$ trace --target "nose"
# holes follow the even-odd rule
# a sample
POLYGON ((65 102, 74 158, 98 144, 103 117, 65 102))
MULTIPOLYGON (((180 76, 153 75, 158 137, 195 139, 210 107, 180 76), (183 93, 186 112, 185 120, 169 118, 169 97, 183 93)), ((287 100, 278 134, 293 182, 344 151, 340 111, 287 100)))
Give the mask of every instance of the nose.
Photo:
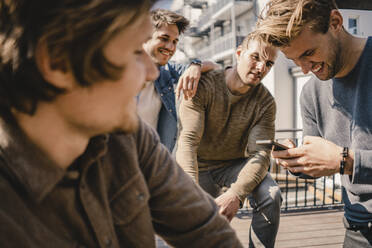
POLYGON ((146 81, 153 81, 159 76, 159 72, 158 68, 157 68, 149 55, 145 52, 143 52, 145 68, 146 72, 146 81))
POLYGON ((265 61, 259 61, 261 62, 257 62, 256 65, 256 69, 260 72, 262 72, 260 73, 264 72, 265 68, 265 61))
POLYGON ((175 44, 174 46, 173 42, 170 41, 166 43, 165 48, 166 48, 171 51, 174 51, 175 49, 175 44))
POLYGON ((311 71, 312 64, 310 62, 303 60, 295 60, 294 63, 295 61, 296 65, 300 66, 302 70, 303 73, 305 74, 309 73, 310 69, 311 71))

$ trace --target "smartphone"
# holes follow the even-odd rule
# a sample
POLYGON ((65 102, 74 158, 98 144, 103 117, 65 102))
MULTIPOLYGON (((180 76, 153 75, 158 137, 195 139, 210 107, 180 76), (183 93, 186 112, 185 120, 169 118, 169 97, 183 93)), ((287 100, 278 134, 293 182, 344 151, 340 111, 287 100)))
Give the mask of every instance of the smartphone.
POLYGON ((274 151, 286 150, 290 148, 286 146, 275 141, 271 140, 256 140, 256 145, 259 145, 264 146, 268 149, 271 150, 273 148, 274 151))

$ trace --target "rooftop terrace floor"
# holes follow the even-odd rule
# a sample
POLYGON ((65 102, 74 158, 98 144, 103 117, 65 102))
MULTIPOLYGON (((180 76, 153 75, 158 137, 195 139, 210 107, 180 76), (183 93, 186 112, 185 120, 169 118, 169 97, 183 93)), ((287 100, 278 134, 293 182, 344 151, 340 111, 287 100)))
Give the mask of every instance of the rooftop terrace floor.
MULTIPOLYGON (((345 231, 342 220, 343 216, 343 210, 338 209, 336 210, 323 210, 300 212, 282 213, 275 247, 278 248, 311 247, 338 248, 342 247, 345 233, 345 231)), ((239 238, 245 247, 248 247, 249 236, 248 232, 251 219, 251 215, 243 212, 241 212, 232 220, 231 225, 237 232, 239 238)))
MULTIPOLYGON (((307 211, 286 213, 282 213, 280 223, 279 230, 276 241, 275 248, 293 248, 298 247, 305 248, 316 248, 320 247, 325 248, 342 248, 345 232, 342 220, 343 216, 343 210, 336 209, 334 210, 323 210, 307 211)), ((240 211, 234 219, 232 220, 231 225, 236 231, 239 238, 245 247, 248 247, 249 237, 249 228, 251 221, 251 213, 247 211, 240 211)), ((157 248, 164 248, 168 247, 163 240, 157 238, 157 248)))

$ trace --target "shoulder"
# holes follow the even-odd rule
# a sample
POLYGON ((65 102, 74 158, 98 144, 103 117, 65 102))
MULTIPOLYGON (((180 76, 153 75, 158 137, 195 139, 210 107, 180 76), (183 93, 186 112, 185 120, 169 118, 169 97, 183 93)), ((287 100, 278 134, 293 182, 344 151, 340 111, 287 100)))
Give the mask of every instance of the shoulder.
POLYGON ((313 75, 304 85, 301 91, 300 101, 303 103, 307 103, 317 101, 322 101, 323 98, 327 98, 330 96, 332 88, 332 80, 323 81, 319 80, 316 76, 313 75))
POLYGON ((200 84, 205 86, 214 88, 217 86, 215 85, 220 85, 225 82, 225 77, 224 70, 213 70, 203 73, 202 74, 200 80, 200 84))
POLYGON ((255 97, 258 102, 261 103, 262 106, 275 105, 275 101, 274 98, 268 89, 261 83, 255 87, 253 92, 252 93, 255 97))
POLYGON ((215 96, 216 92, 220 91, 222 85, 225 84, 225 78, 223 70, 214 70, 203 73, 202 73, 198 86, 196 94, 196 97, 208 98, 213 97, 215 96))

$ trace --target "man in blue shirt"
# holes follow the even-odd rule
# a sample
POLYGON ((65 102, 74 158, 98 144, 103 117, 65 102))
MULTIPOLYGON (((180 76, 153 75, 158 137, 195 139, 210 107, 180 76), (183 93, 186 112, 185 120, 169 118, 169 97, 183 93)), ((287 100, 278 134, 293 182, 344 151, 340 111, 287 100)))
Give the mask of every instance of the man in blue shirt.
POLYGON ((301 146, 283 151, 272 152, 273 157, 277 158, 279 164, 295 173, 301 173, 315 177, 332 175, 336 173, 341 173, 342 190, 345 214, 344 222, 346 229, 344 247, 372 247, 372 110, 372 72, 371 68, 372 52, 372 38, 362 38, 354 36, 347 32, 343 26, 343 19, 334 1, 326 0, 309 0, 305 1, 295 0, 271 0, 258 26, 259 32, 272 44, 279 47, 286 56, 300 66, 305 74, 311 71, 315 76, 303 88, 300 101, 303 120, 304 141, 301 146))
POLYGON ((169 62, 169 61, 176 51, 179 37, 189 25, 189 21, 184 17, 171 11, 163 9, 158 9, 151 12, 151 19, 154 27, 154 31, 151 38, 144 44, 144 50, 149 54, 153 61, 158 67, 160 72, 159 77, 153 82, 147 82, 144 88, 138 96, 138 113, 140 117, 157 131, 160 137, 161 142, 172 152, 177 136, 176 93, 178 94, 182 91, 186 99, 194 96, 201 73, 218 67, 215 63, 206 61, 193 60, 190 65, 185 65, 169 62))

